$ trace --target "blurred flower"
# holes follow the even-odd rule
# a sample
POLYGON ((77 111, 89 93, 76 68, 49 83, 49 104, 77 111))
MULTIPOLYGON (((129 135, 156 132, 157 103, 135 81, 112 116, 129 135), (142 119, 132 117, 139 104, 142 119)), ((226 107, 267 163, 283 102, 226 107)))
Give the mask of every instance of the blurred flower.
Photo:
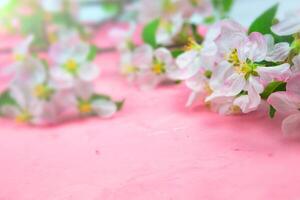
POLYGON ((118 109, 116 103, 112 101, 109 97, 97 95, 96 96, 93 92, 93 87, 94 86, 89 83, 77 82, 76 86, 75 87, 76 100, 75 101, 77 109, 79 114, 84 116, 89 115, 96 115, 102 117, 110 117, 117 112, 118 109))
POLYGON ((90 82, 96 79, 99 75, 99 68, 88 60, 88 56, 90 51, 90 45, 80 40, 76 40, 75 41, 73 37, 64 39, 55 44, 51 46, 49 55, 55 66, 51 70, 51 75, 57 87, 62 88, 68 88, 73 86, 75 81, 78 79, 82 81, 90 82))
POLYGON ((29 36, 19 45, 15 48, 14 47, 13 56, 15 62, 22 62, 30 53, 30 47, 33 41, 34 37, 32 35, 30 36, 29 36))
POLYGON ((160 20, 160 24, 157 31, 156 35, 156 39, 158 44, 167 45, 173 44, 174 42, 174 40, 179 33, 181 33, 184 25, 184 20, 181 15, 177 15, 170 19, 171 20, 166 19, 162 19, 160 20))
POLYGON ((291 35, 300 32, 300 18, 299 9, 298 11, 291 13, 283 20, 276 24, 271 27, 273 28, 271 28, 274 33, 280 36, 291 35))
POLYGON ((122 55, 121 56, 121 68, 122 74, 126 75, 129 79, 131 81, 139 85, 142 89, 152 88, 158 85, 158 84, 166 82, 171 80, 171 76, 172 72, 176 67, 176 65, 171 53, 168 49, 164 48, 160 48, 155 50, 149 45, 146 44, 135 48, 132 52, 128 52, 122 55))
POLYGON ((58 12, 62 11, 63 7, 63 0, 39 0, 39 2, 44 10, 48 12, 54 13, 52 12, 58 12))
POLYGON ((209 1, 205 0, 191 0, 193 1, 187 0, 158 0, 150 1, 146 0, 142 0, 137 3, 135 9, 139 10, 138 11, 138 13, 139 21, 143 23, 147 23, 152 20, 158 18, 170 20, 171 19, 175 16, 179 14, 180 15, 185 19, 187 20, 195 13, 202 13, 202 14, 207 16, 210 14, 211 10, 211 5, 209 1))
POLYGON ((300 74, 298 74, 294 76, 287 82, 287 91, 285 92, 278 92, 271 94, 271 95, 268 100, 268 103, 274 107, 277 111, 283 114, 288 116, 283 120, 282 127, 283 132, 288 135, 292 135, 299 134, 300 126, 300 74))
POLYGON ((27 123, 38 124, 42 123, 42 115, 44 110, 43 104, 38 101, 37 99, 30 95, 31 93, 27 90, 29 89, 23 86, 24 85, 12 84, 10 87, 10 93, 11 97, 15 100, 16 104, 12 105, 6 105, 1 108, 3 114, 8 117, 13 118, 18 122, 23 123, 27 123))

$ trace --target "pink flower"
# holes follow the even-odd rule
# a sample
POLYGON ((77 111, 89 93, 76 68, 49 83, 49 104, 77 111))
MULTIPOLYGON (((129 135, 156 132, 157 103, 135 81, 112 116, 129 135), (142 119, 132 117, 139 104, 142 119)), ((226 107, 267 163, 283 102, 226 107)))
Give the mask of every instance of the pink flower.
POLYGON ((282 125, 282 129, 285 134, 290 135, 300 134, 300 74, 298 74, 294 76, 287 82, 287 91, 285 92, 278 92, 274 93, 269 97, 268 102, 271 105, 279 112, 287 116, 283 121, 282 125))
POLYGON ((212 79, 212 88, 214 91, 205 101, 211 101, 222 96, 229 97, 236 97, 233 105, 239 106, 244 113, 248 113, 257 109, 261 101, 260 95, 264 89, 264 83, 267 83, 273 80, 278 80, 285 81, 291 74, 290 68, 289 64, 282 64, 282 65, 266 67, 259 64, 258 63, 267 59, 268 57, 268 47, 266 38, 259 33, 250 33, 248 38, 241 43, 241 44, 231 51, 231 53, 226 56, 226 60, 222 61, 219 65, 219 70, 214 75, 212 79))
POLYGON ((165 48, 159 48, 155 50, 149 45, 145 44, 136 48, 132 52, 128 52, 121 54, 121 70, 123 74, 127 76, 129 80, 138 85, 140 88, 145 89, 152 88, 156 86, 161 83, 171 80, 171 71, 175 69, 175 62, 170 51, 165 48))
POLYGON ((276 34, 280 36, 291 35, 300 32, 300 17, 299 10, 296 12, 294 12, 290 14, 284 19, 277 24, 276 23, 273 27, 272 25, 272 31, 276 34))

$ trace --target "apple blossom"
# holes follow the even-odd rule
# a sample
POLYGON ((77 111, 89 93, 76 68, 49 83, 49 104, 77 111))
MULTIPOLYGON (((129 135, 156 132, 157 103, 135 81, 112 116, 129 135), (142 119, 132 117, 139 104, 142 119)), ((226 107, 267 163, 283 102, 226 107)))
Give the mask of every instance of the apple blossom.
POLYGON ((268 103, 274 107, 277 111, 287 116, 283 121, 282 125, 282 129, 285 134, 290 135, 295 135, 300 133, 300 74, 297 74, 287 81, 286 92, 278 92, 271 94, 271 95, 268 100, 268 103))
POLYGON ((74 41, 74 38, 70 38, 70 40, 66 39, 67 40, 60 41, 52 46, 51 46, 49 54, 51 59, 54 63, 55 66, 51 69, 51 76, 55 83, 57 87, 68 88, 74 86, 74 82, 78 79, 83 81, 90 82, 94 80, 98 77, 99 73, 99 68, 88 60, 88 56, 90 51, 90 45, 83 41, 79 39, 74 41))
POLYGON ((300 18, 299 9, 298 11, 290 13, 284 19, 278 23, 272 26, 271 28, 274 33, 280 36, 293 35, 291 34, 299 33, 300 31, 300 18))

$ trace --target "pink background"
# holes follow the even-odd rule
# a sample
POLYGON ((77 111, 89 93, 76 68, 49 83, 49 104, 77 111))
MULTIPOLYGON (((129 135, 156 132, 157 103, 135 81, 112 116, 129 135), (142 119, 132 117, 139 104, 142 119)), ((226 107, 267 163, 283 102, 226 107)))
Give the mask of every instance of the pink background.
MULTIPOLYGON (((142 92, 133 87, 128 86, 127 82, 117 73, 118 56, 113 53, 99 56, 96 61, 102 69, 102 74, 96 84, 97 91, 109 94, 118 99, 126 98, 125 108, 113 118, 104 120, 96 118, 68 123, 63 125, 44 128, 37 128, 20 125, 5 119, 0 119, 0 200, 190 200, 300 200, 300 172, 300 144, 298 139, 284 138, 280 130, 280 119, 270 120, 264 112, 258 112, 245 116, 222 117, 201 106, 187 110, 184 105, 189 92, 184 86, 176 86, 162 87, 152 91, 142 92)), ((99 37, 95 41, 100 45, 105 46, 110 44, 106 32, 109 27, 99 31, 99 37)), ((7 57, 0 55, 0 67, 7 63, 7 57)))

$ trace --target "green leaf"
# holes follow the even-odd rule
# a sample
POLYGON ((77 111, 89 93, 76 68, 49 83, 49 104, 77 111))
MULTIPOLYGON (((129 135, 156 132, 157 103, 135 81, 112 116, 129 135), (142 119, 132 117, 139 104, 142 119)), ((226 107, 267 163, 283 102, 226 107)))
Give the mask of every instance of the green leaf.
POLYGON ((171 52, 172 56, 175 58, 176 58, 183 53, 185 52, 181 49, 176 49, 172 51, 171 52))
POLYGON ((123 101, 119 101, 115 102, 117 107, 118 112, 119 111, 123 108, 125 101, 126 100, 121 100, 123 101))
POLYGON ((110 97, 106 95, 99 94, 95 94, 91 96, 90 101, 93 101, 101 99, 104 100, 111 100, 111 97, 110 97))
POLYGON ((160 20, 158 19, 156 19, 154 20, 149 23, 144 27, 142 35, 143 39, 144 42, 150 45, 154 48, 158 47, 157 46, 156 37, 156 33, 160 23, 160 20))
MULTIPOLYGON (((12 98, 8 90, 6 91, 4 91, 0 96, 0 108, 5 105, 17 105, 16 101, 12 98)), ((1 116, 1 112, 0 114, 1 116)))
POLYGON ((270 118, 274 118, 277 111, 276 110, 273 106, 270 106, 269 110, 269 114, 270 118))
POLYGON ((203 42, 203 38, 200 34, 199 36, 198 29, 197 25, 192 24, 191 26, 192 30, 193 36, 196 42, 200 44, 203 42))
POLYGON ((251 25, 248 31, 250 33, 255 32, 259 32, 263 34, 271 34, 271 26, 273 25, 273 21, 275 18, 278 8, 278 4, 276 4, 267 10, 257 18, 256 19, 251 25))
POLYGON ((204 19, 204 23, 207 24, 212 24, 216 22, 216 20, 215 16, 209 16, 205 18, 204 19))
POLYGON ((48 43, 47 42, 47 37, 44 28, 44 24, 43 17, 42 13, 38 12, 30 16, 24 16, 20 19, 21 21, 20 26, 22 34, 26 35, 33 35, 34 37, 33 45, 39 48, 43 48, 47 47, 48 43))
POLYGON ((227 16, 228 16, 228 14, 231 10, 232 7, 234 3, 234 0, 212 0, 213 5, 216 11, 217 10, 219 12, 221 17, 224 18, 227 16))
POLYGON ((88 53, 87 60, 89 61, 93 61, 97 55, 98 49, 95 45, 91 45, 90 48, 89 55, 88 53))
POLYGON ((264 91, 261 95, 262 99, 267 100, 270 95, 275 92, 282 91, 286 91, 286 83, 284 82, 278 81, 274 81, 267 85, 267 86, 264 91))

